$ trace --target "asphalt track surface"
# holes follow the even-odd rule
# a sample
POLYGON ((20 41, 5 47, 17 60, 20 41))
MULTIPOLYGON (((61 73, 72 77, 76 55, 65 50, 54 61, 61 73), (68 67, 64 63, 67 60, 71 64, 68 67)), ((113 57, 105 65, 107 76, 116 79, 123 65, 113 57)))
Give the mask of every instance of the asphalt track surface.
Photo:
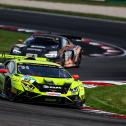
MULTIPOLYGON (((33 29, 46 30, 50 31, 57 32, 69 33, 77 35, 84 35, 91 38, 107 42, 118 46, 122 48, 126 49, 126 39, 125 35, 126 31, 126 24, 122 23, 116 23, 86 19, 74 18, 58 16, 54 15, 31 13, 19 12, 8 10, 0 9, 0 24, 14 25, 20 27, 24 27, 33 29)), ((50 126, 107 126, 121 126, 126 125, 126 120, 116 119, 112 119, 108 117, 104 116, 99 116, 101 115, 87 113, 80 110, 74 109, 68 108, 70 107, 43 105, 34 105, 22 103, 17 103, 9 102, 5 100, 1 99, 0 102, 0 125, 3 126, 43 126, 41 125, 50 126)), ((93 57, 84 58, 79 69, 74 68, 69 70, 72 74, 77 73, 80 75, 80 80, 126 80, 126 58, 124 55, 123 57, 111 58, 103 57, 99 57, 91 58, 93 57)))

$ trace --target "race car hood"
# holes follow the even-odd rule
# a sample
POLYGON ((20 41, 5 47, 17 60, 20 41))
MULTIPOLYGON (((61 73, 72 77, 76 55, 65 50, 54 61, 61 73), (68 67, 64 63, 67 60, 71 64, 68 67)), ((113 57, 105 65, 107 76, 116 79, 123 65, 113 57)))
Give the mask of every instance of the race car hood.
POLYGON ((25 75, 18 75, 20 76, 15 76, 13 79, 14 82, 15 80, 15 86, 14 86, 15 88, 23 91, 26 90, 33 92, 39 93, 42 92, 58 92, 64 94, 68 93, 68 91, 78 88, 82 83, 80 81, 76 81, 72 78, 52 78, 44 77, 40 77, 25 75))
POLYGON ((36 81, 37 83, 42 84, 50 84, 51 83, 55 85, 64 85, 64 83, 69 84, 73 84, 71 83, 75 80, 72 78, 66 78, 68 79, 62 78, 54 78, 40 77, 33 77, 36 81))
POLYGON ((31 84, 35 83, 40 84, 45 84, 49 85, 47 84, 51 85, 49 84, 57 85, 61 85, 61 86, 65 84, 66 84, 70 85, 74 83, 75 87, 76 86, 78 85, 78 81, 76 81, 72 78, 53 78, 43 77, 31 76, 25 75, 21 75, 17 78, 20 79, 17 81, 22 81, 23 80, 28 82, 28 80, 31 84))
POLYGON ((56 45, 51 46, 47 46, 35 45, 30 45, 30 48, 36 48, 43 49, 47 48, 48 49, 57 49, 59 47, 56 45))
POLYGON ((59 49, 59 47, 53 46, 49 46, 49 47, 34 45, 29 46, 31 47, 26 47, 25 50, 26 55, 28 53, 33 54, 37 54, 37 56, 42 57, 40 56, 44 57, 45 55, 46 54, 47 54, 51 51, 58 51, 59 49))
MULTIPOLYGON (((54 57, 55 55, 54 59, 55 58, 58 56, 58 52, 60 48, 59 45, 46 46, 38 45, 28 45, 30 46, 23 44, 16 44, 14 47, 13 51, 12 51, 15 55, 15 51, 16 51, 16 55, 19 50, 21 54, 19 54, 24 56, 29 54, 33 54, 38 57, 46 57, 45 54, 53 54, 52 50, 53 51, 55 51, 54 54, 55 52, 54 57), (57 56, 56 54, 57 52, 57 56)), ((49 58, 48 56, 47 58, 49 58)))

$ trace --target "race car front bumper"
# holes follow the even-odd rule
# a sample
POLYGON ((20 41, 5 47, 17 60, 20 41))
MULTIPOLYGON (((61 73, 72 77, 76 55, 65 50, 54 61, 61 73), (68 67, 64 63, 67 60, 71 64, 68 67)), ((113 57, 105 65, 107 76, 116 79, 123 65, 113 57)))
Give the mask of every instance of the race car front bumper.
POLYGON ((28 101, 29 101, 37 103, 43 103, 54 104, 58 104, 71 105, 75 105, 80 102, 84 103, 86 101, 84 100, 80 100, 79 96, 78 95, 64 96, 66 95, 62 96, 57 96, 59 95, 55 96, 52 96, 42 95, 32 92, 27 91, 23 92, 19 95, 17 96, 23 100, 28 101))

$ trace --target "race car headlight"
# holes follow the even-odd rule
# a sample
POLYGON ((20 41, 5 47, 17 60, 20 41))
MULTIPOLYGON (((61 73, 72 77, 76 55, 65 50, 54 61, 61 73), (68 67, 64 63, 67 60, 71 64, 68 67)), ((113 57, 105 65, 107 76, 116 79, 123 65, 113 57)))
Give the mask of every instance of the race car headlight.
POLYGON ((44 55, 48 58, 56 58, 58 56, 58 52, 56 51, 49 51, 49 53, 44 55))
POLYGON ((74 93, 78 91, 78 87, 74 87, 76 88, 71 89, 69 90, 73 93, 74 93))
POLYGON ((12 52, 15 54, 20 54, 21 53, 20 48, 16 47, 15 47, 12 52))

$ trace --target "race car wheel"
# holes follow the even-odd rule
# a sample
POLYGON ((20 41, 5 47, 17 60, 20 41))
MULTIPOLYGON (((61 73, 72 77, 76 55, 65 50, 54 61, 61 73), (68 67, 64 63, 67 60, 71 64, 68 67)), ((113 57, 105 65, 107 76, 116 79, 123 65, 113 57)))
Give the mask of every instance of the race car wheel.
POLYGON ((79 108, 83 106, 83 102, 80 100, 79 100, 75 102, 75 106, 78 108, 79 108))
POLYGON ((16 95, 15 94, 11 92, 11 87, 12 89, 11 85, 11 81, 9 77, 8 79, 5 80, 4 91, 5 95, 6 95, 8 100, 11 101, 15 101, 16 99, 16 95))
POLYGON ((86 100, 81 100, 79 96, 76 96, 75 103, 74 101, 75 107, 80 108, 82 107, 85 101, 86 100))

